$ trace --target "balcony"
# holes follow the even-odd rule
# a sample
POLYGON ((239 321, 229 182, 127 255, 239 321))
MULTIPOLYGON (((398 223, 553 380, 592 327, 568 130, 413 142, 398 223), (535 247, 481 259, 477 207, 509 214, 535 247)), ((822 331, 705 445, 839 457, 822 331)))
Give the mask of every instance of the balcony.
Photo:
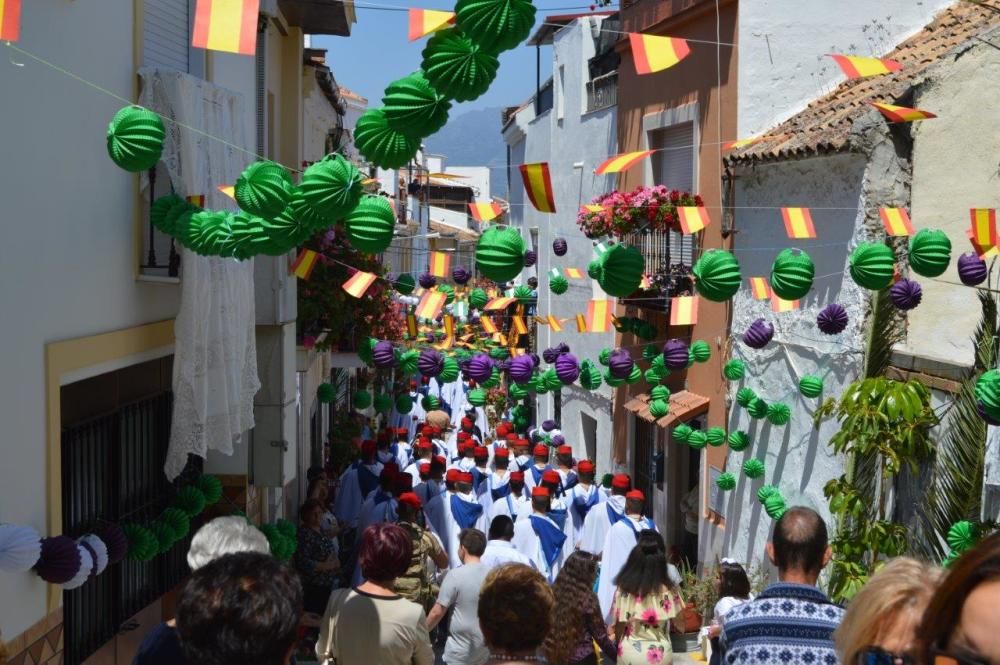
POLYGON ((665 312, 669 311, 670 298, 694 294, 694 285, 691 271, 693 248, 691 236, 683 236, 678 231, 644 229, 628 233, 621 238, 621 244, 634 247, 640 251, 645 261, 646 271, 652 282, 650 289, 639 291, 632 296, 621 300, 622 304, 635 306, 650 310, 665 312))
POLYGON ((615 106, 617 102, 617 72, 615 71, 594 78, 586 83, 587 104, 586 111, 588 113, 615 106))
POLYGON ((554 105, 554 91, 553 80, 551 77, 539 90, 535 98, 535 113, 536 117, 540 116, 544 113, 552 109, 554 105))
POLYGON ((351 25, 356 22, 355 9, 353 0, 278 0, 278 5, 290 26, 301 28, 304 33, 322 35, 351 36, 351 25))

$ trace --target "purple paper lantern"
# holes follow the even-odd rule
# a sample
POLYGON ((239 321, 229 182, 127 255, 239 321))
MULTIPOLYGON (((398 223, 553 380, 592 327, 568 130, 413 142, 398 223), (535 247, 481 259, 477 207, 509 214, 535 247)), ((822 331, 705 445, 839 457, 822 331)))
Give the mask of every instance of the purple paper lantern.
POLYGON ((563 256, 567 253, 568 249, 567 241, 563 237, 559 237, 554 239, 552 244, 553 252, 558 256, 563 256))
POLYGON ((524 254, 523 258, 525 267, 531 267, 535 265, 537 261, 537 253, 533 250, 527 250, 524 254))
POLYGON ((565 438, 562 434, 558 434, 552 437, 552 445, 556 447, 560 446, 565 444, 565 438))
POLYGON ((74 578, 80 570, 82 563, 79 548, 75 540, 67 536, 61 535, 42 539, 40 556, 38 561, 35 565, 35 572, 44 580, 52 584, 65 584, 74 578))
POLYGON ((542 431, 549 432, 555 429, 556 425, 555 421, 551 419, 546 419, 548 420, 543 421, 541 425, 542 431))
POLYGON ((773 325, 761 318, 753 322, 743 335, 743 342, 752 348, 761 349, 765 347, 771 340, 774 333, 774 329, 773 325))
POLYGON ((609 369, 612 376, 619 379, 625 379, 629 377, 634 366, 634 362, 629 352, 624 349, 617 349, 610 354, 609 361, 609 369))
POLYGON ((530 355, 534 368, 538 368, 541 364, 541 360, 538 354, 534 353, 528 355, 530 355))
POLYGON ((520 384, 524 384, 529 382, 532 376, 535 367, 531 356, 524 355, 515 357, 511 362, 510 371, 510 376, 513 381, 520 384))
POLYGON ((962 254, 959 258, 957 267, 959 276, 962 283, 968 286, 975 286, 980 284, 985 281, 988 275, 988 270, 985 261, 972 252, 962 254))
POLYGON ((491 358, 484 354, 477 354, 470 359, 466 371, 467 377, 479 383, 485 382, 491 378, 492 372, 494 365, 491 358))
POLYGON ((551 347, 544 350, 542 354, 542 358, 546 363, 551 364, 555 363, 557 359, 561 353, 561 349, 558 347, 551 347))
POLYGON ((922 297, 922 289, 919 283, 913 280, 904 278, 895 283, 890 289, 889 295, 894 305, 899 309, 904 311, 913 309, 920 304, 922 297))
POLYGON ((376 367, 383 368, 388 368, 394 366, 396 362, 394 348, 391 342, 384 340, 377 342, 372 350, 372 358, 376 367))
POLYGON ((558 346, 559 349, 561 353, 568 353, 570 352, 570 348, 568 344, 564 342, 560 342, 558 346))
POLYGON ((689 358, 689 352, 688 345, 683 341, 679 339, 670 339, 665 344, 663 348, 664 363, 668 369, 675 370, 683 369, 688 366, 689 358))
POLYGON ((432 276, 429 272, 425 272, 420 275, 418 280, 421 287, 425 289, 430 289, 436 286, 437 282, 437 278, 433 275, 432 276))
POLYGON ((418 359, 418 370, 421 375, 428 377, 435 377, 439 375, 444 367, 444 358, 442 354, 435 349, 424 349, 421 353, 418 359))
POLYGON ((1000 422, 988 414, 981 401, 977 400, 976 405, 976 409, 978 414, 987 424, 995 426, 1000 426, 1000 422))
POLYGON ((123 560, 127 553, 128 549, 128 541, 121 527, 116 524, 109 524, 97 530, 96 535, 107 545, 109 565, 113 565, 123 560))
POLYGON ((571 384, 576 381, 580 374, 580 364, 578 359, 570 353, 562 353, 556 360, 555 364, 556 374, 563 384, 571 384))
POLYGON ((465 285, 471 278, 471 273, 465 266, 459 265, 452 269, 452 277, 455 283, 461 285, 465 285))
POLYGON ((838 334, 844 330, 848 324, 849 318, 846 309, 841 305, 837 303, 831 303, 825 307, 819 313, 816 320, 818 328, 825 334, 830 335, 838 334))

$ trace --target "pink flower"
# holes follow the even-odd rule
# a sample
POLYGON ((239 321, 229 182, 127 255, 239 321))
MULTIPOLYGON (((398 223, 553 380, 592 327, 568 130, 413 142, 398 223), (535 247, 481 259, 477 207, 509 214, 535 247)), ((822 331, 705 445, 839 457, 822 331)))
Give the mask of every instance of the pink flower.
POLYGON ((316 343, 316 337, 309 335, 303 336, 303 348, 310 349, 314 347, 316 343))
POLYGON ((663 647, 659 647, 651 645, 647 648, 646 659, 650 665, 658 665, 663 662, 664 654, 665 651, 663 647))
POLYGON ((657 613, 654 609, 650 608, 643 611, 641 615, 641 621, 650 625, 655 626, 658 622, 658 617, 657 613))

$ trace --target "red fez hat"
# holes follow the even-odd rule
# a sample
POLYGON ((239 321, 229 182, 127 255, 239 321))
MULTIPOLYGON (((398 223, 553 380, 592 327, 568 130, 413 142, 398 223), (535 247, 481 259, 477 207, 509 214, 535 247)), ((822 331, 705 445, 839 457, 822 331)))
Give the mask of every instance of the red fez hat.
POLYGON ((429 450, 433 448, 432 441, 424 437, 421 437, 416 444, 416 448, 420 450, 429 450))
POLYGON ((429 385, 429 377, 425 376, 424 375, 421 379, 422 386, 423 385, 429 385))
POLYGON ((515 441, 515 447, 526 447, 530 446, 530 441, 525 438, 516 438, 515 441))
POLYGON ((512 471, 510 474, 510 481, 524 481, 525 475, 523 471, 512 471))
POLYGON ((394 488, 395 492, 400 494, 402 493, 411 491, 413 487, 413 476, 408 473, 400 473, 395 476, 394 483, 394 488))
POLYGON ((498 437, 504 437, 510 432, 509 427, 506 422, 502 422, 495 427, 495 432, 498 437))
POLYGON ((548 470, 543 472, 542 477, 542 482, 559 484, 561 482, 561 478, 558 472, 554 470, 548 470))
POLYGON ((457 435, 457 440, 460 441, 465 441, 470 439, 470 435, 469 433, 464 431, 460 431, 457 435))
POLYGON ((629 476, 625 474, 616 474, 612 480, 612 487, 622 489, 627 489, 630 487, 631 483, 629 476))
POLYGON ((399 468, 397 462, 390 461, 383 464, 383 469, 390 469, 394 473, 399 473, 399 468))
POLYGON ((376 450, 376 446, 375 441, 371 440, 365 440, 362 444, 361 448, 364 455, 373 455, 376 450))
POLYGON ((489 451, 487 447, 483 446, 474 446, 474 457, 489 457, 489 451))
POLYGON ((408 436, 409 432, 408 428, 400 427, 395 430, 397 436, 408 436))
POLYGON ((508 433, 504 435, 505 440, 513 442, 516 442, 519 438, 516 433, 512 432, 508 432, 508 433))
POLYGON ((459 478, 460 472, 457 468, 452 468, 447 470, 445 477, 445 480, 452 483, 457 482, 459 478))
POLYGON ((443 467, 447 466, 447 460, 444 456, 438 455, 433 458, 433 461, 437 464, 443 467))
POLYGON ((415 389, 417 386, 417 382, 414 380, 410 380, 409 383, 409 385, 411 389, 415 389))
POLYGON ((401 494, 398 500, 401 503, 416 509, 420 509, 422 505, 420 498, 414 492, 406 492, 401 494))
POLYGON ((463 417, 460 422, 462 428, 464 429, 471 430, 473 427, 473 423, 471 419, 467 417, 463 417))
POLYGON ((540 457, 548 457, 549 453, 549 449, 546 445, 542 444, 537 444, 533 450, 533 455, 540 457))
POLYGON ((644 501, 645 499, 644 495, 642 491, 637 489, 633 489, 626 493, 626 499, 634 499, 644 501))
POLYGON ((583 460, 578 463, 578 471, 581 473, 592 473, 595 471, 595 467, 593 463, 588 460, 583 460))
MULTIPOLYGON (((424 462, 419 465, 418 470, 420 474, 429 474, 431 465, 427 462, 424 462)), ((409 475, 411 474, 406 474, 409 475)))
POLYGON ((470 485, 473 481, 473 477, 471 472, 459 472, 457 475, 457 482, 470 483, 470 485))
POLYGON ((390 467, 386 464, 381 471, 379 476, 380 480, 393 480, 397 473, 395 469, 390 467))
POLYGON ((567 445, 563 445, 558 447, 557 452, 558 455, 572 455, 572 450, 571 446, 567 445))
POLYGON ((536 486, 532 488, 531 497, 550 497, 550 492, 548 488, 540 486, 536 486))
POLYGON ((509 458, 509 450, 506 448, 497 448, 494 453, 494 456, 497 457, 509 458))

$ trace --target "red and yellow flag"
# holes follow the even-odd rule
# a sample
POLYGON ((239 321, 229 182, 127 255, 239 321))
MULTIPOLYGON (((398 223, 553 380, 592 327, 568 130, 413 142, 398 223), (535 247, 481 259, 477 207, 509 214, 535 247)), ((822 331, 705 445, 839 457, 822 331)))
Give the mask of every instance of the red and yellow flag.
POLYGON ((937 116, 932 113, 913 108, 881 103, 872 103, 873 106, 883 114, 889 121, 898 123, 919 121, 922 120, 936 118, 937 116))
POLYGON ((763 136, 751 137, 753 138, 742 139, 726 142, 722 144, 722 150, 726 151, 738 149, 750 146, 760 142, 767 137, 763 136))
MULTIPOLYGON (((596 175, 602 175, 608 173, 617 173, 628 169, 654 152, 653 150, 646 150, 619 154, 606 160, 595 169, 596 175)), ((603 209, 603 206, 597 206, 598 210, 593 212, 597 212, 603 209)))
POLYGON ((408 13, 409 22, 408 33, 408 41, 414 41, 430 33, 435 32, 455 23, 456 16, 454 12, 409 8, 408 13))
POLYGON ((436 277, 445 278, 449 276, 451 263, 451 254, 436 251, 431 253, 429 265, 429 273, 436 277))
POLYGON ((506 309, 510 305, 517 301, 517 299, 512 297, 497 297, 499 298, 494 298, 488 302, 484 308, 484 311, 497 311, 506 309))
POLYGON ((561 332, 563 329, 561 322, 558 318, 551 314, 547 315, 547 323, 551 328, 553 332, 561 332))
POLYGON ((637 33, 628 33, 634 61, 637 73, 641 75, 658 72, 673 66, 682 60, 691 52, 687 42, 683 39, 637 33))
POLYGON ((523 316, 516 315, 512 317, 512 325, 514 330, 519 334, 524 335, 528 334, 528 328, 526 324, 525 320, 523 316))
POLYGON ((988 258, 1000 254, 1000 250, 997 246, 996 209, 990 208, 972 208, 970 212, 970 228, 968 235, 974 247, 981 258, 988 258))
POLYGON ((677 208, 680 226, 683 234, 693 234, 705 228, 711 222, 708 212, 706 208, 698 206, 681 206, 677 208))
POLYGON ((546 213, 555 213, 556 210, 548 163, 543 163, 523 164, 519 167, 527 194, 532 204, 538 211, 546 213))
POLYGON ((784 300, 774 294, 771 299, 771 307, 773 312, 779 313, 796 310, 800 305, 800 300, 784 300))
POLYGON ((580 208, 588 213, 592 213, 594 214, 604 212, 608 207, 598 204, 585 204, 580 208))
POLYGON ((415 311, 417 317, 431 320, 435 319, 441 311, 445 303, 447 295, 443 292, 437 291, 427 291, 419 302, 415 311))
POLYGON ((584 333, 582 332, 587 332, 587 325, 586 318, 584 314, 577 314, 576 316, 577 332, 584 333))
POLYGON ((221 185, 217 187, 217 190, 230 198, 235 200, 235 188, 236 187, 232 186, 221 185))
POLYGON ((784 223, 788 237, 800 239, 805 238, 817 238, 815 229, 809 208, 782 208, 781 210, 784 223))
POLYGON ((698 296, 682 296, 671 298, 670 326, 696 325, 698 318, 699 299, 698 296))
POLYGON ((342 288, 349 294, 356 298, 361 298, 376 279, 376 275, 368 272, 358 271, 343 284, 342 288))
POLYGON ((199 207, 205 207, 205 195, 191 195, 186 197, 185 197, 188 202, 199 207))
POLYGON ((192 39, 192 46, 199 48, 249 55, 254 55, 256 50, 257 26, 260 0, 197 0, 192 39))
POLYGON ((772 296, 767 277, 750 277, 749 280, 753 298, 757 300, 767 300, 772 296))
POLYGON ((910 236, 914 234, 914 229, 906 209, 902 208, 879 208, 879 214, 884 227, 888 235, 893 236, 910 236))
POLYGON ((902 65, 894 60, 871 57, 830 54, 844 73, 850 79, 860 78, 891 73, 901 70, 902 65))
POLYGON ((484 331, 490 334, 494 334, 498 332, 498 330, 494 322, 489 316, 484 315, 480 317, 480 322, 482 327, 484 331))
POLYGON ((500 204, 493 202, 475 202, 468 204, 473 219, 478 222, 487 222, 492 220, 499 216, 502 212, 500 204))
POLYGON ((303 280, 308 280, 319 258, 318 252, 308 249, 303 249, 299 254, 291 266, 290 273, 303 280))
POLYGON ((593 299, 588 303, 587 318, 587 330, 590 332, 607 332, 611 329, 612 321, 612 301, 608 299, 593 299))
POLYGON ((19 40, 21 0, 0 0, 0 40, 15 42, 19 40))
POLYGON ((583 274, 581 270, 577 268, 565 268, 565 277, 573 279, 583 279, 583 274))
POLYGON ((413 313, 409 313, 406 315, 407 331, 410 338, 415 338, 418 333, 418 328, 416 318, 413 313))

